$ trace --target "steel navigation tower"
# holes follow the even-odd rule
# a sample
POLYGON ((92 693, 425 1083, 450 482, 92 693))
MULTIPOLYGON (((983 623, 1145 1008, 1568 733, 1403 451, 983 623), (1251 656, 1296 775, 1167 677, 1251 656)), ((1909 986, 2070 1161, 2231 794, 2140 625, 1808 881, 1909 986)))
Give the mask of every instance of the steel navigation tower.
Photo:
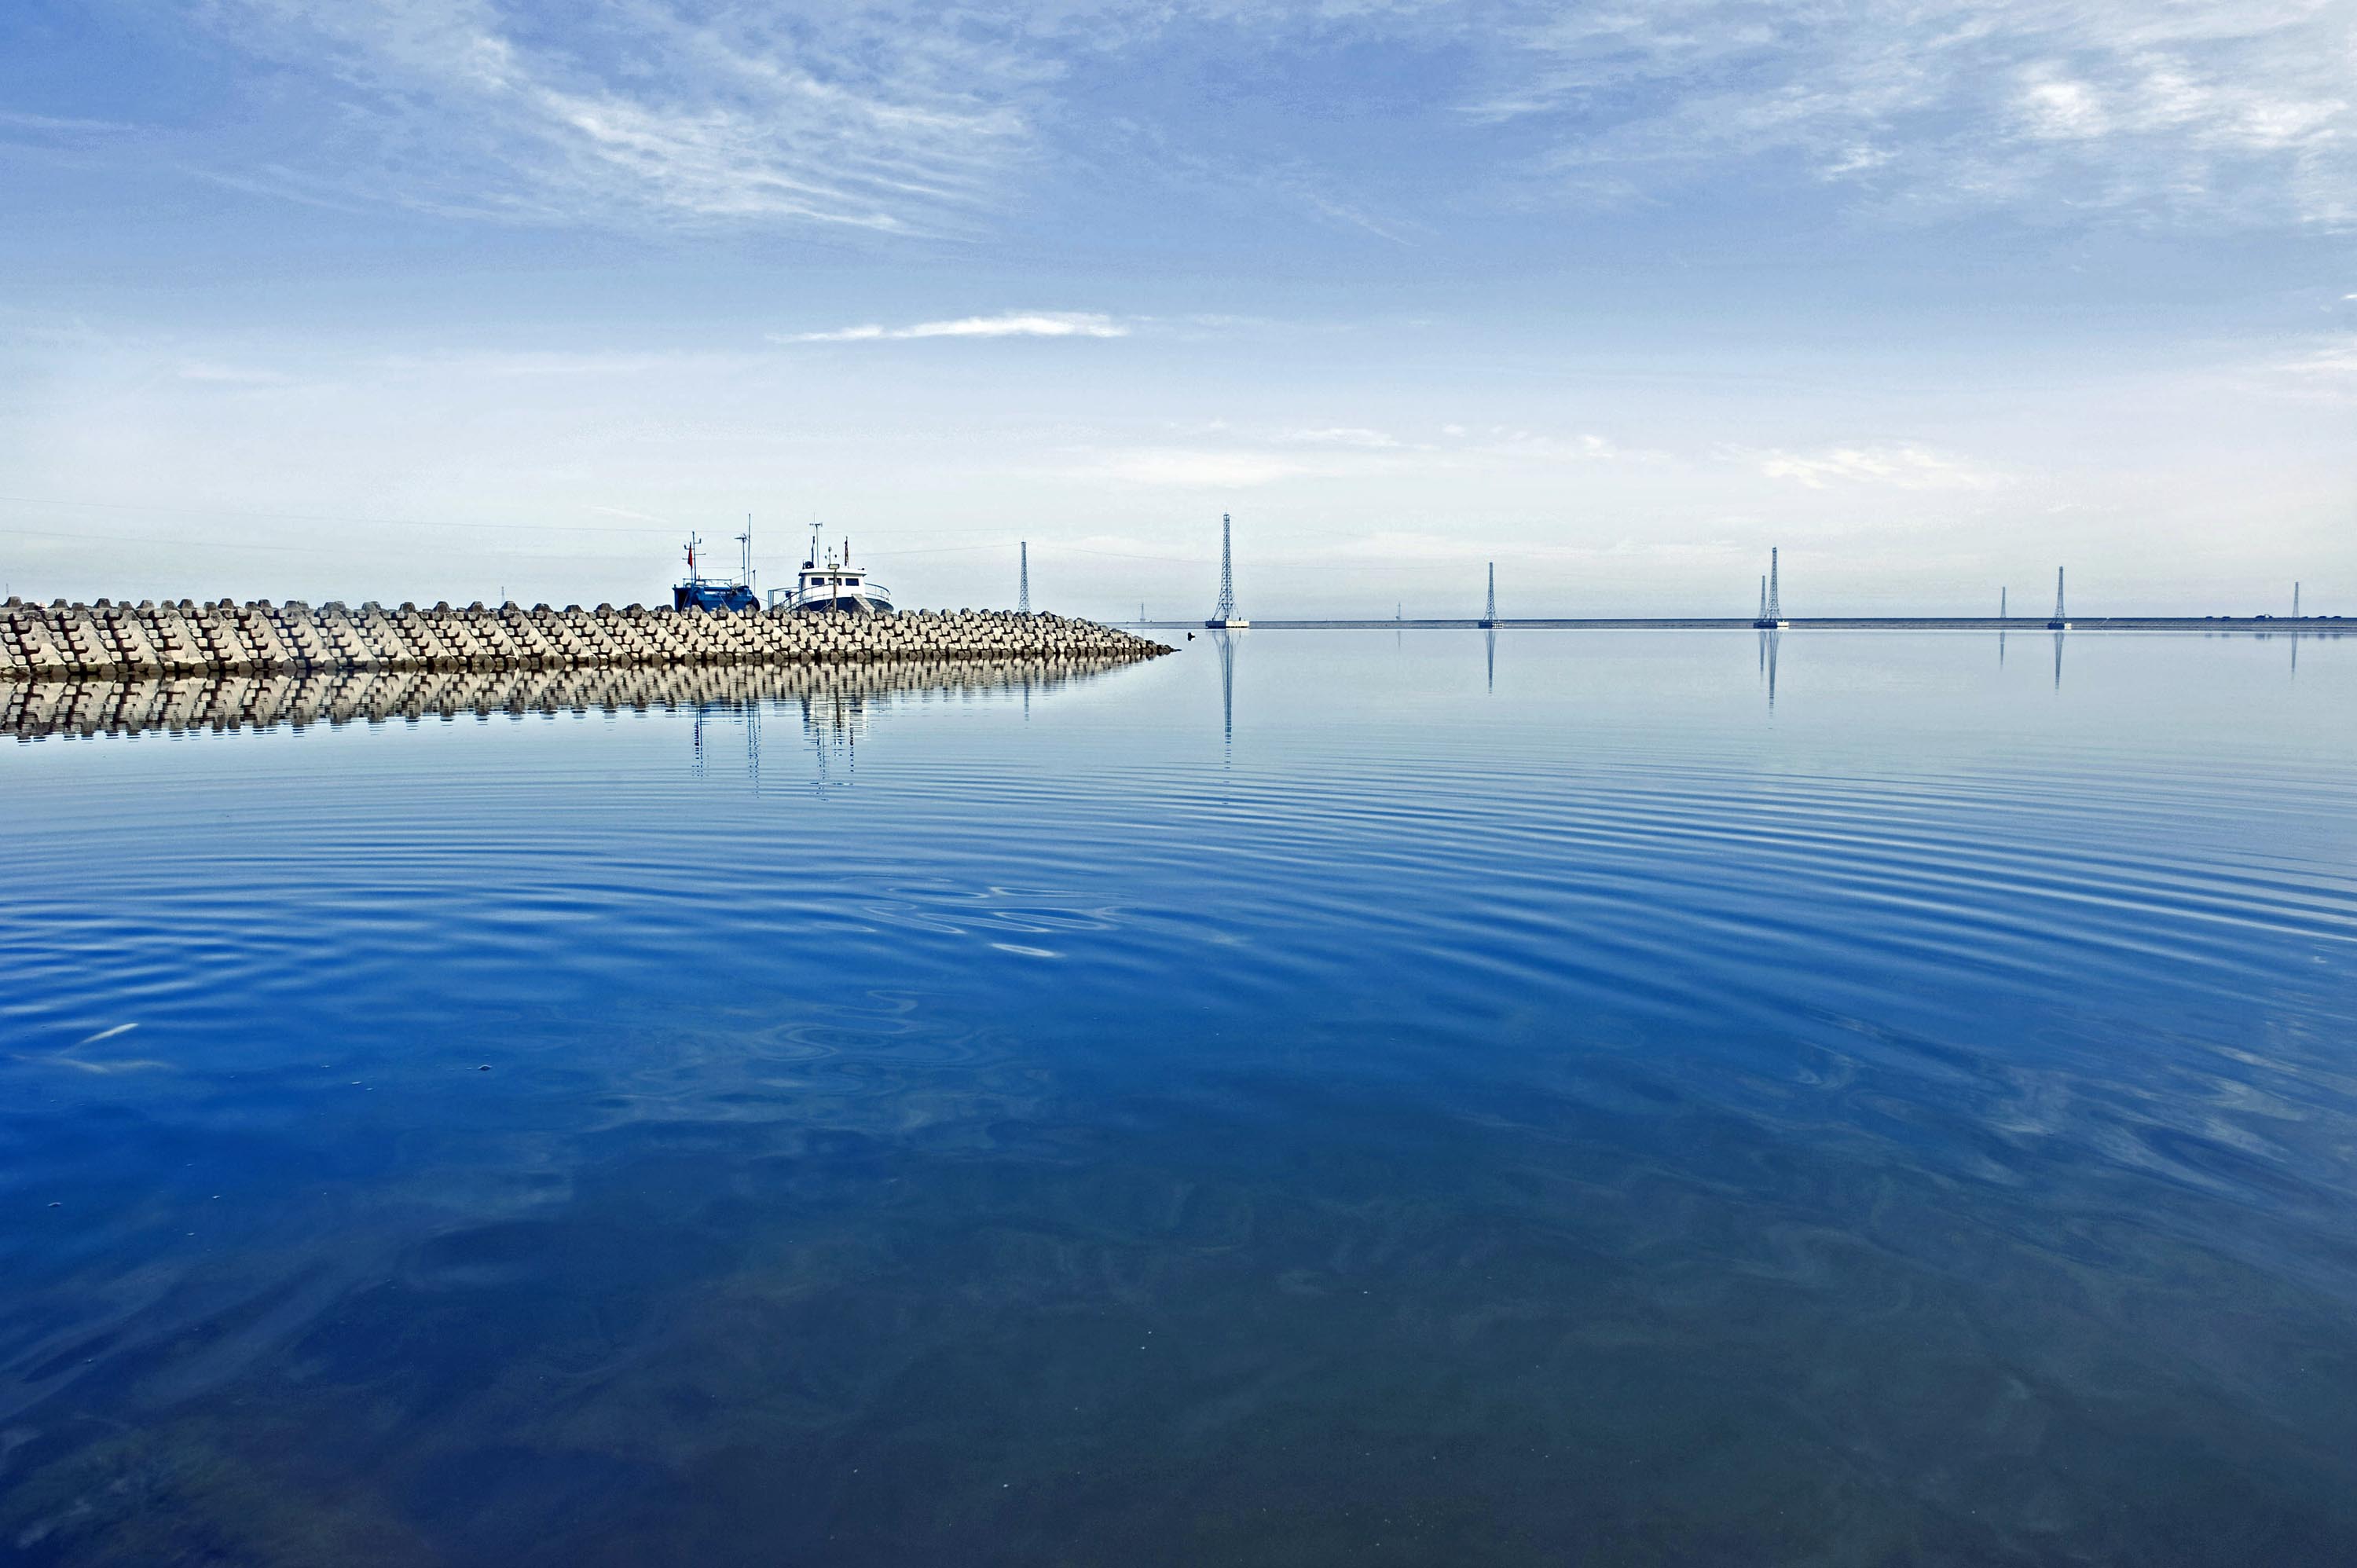
POLYGON ((1754 625, 1761 628, 1776 628, 1781 622, 1780 595, 1778 547, 1771 547, 1770 571, 1764 582, 1761 610, 1754 625))
POLYGON ((1250 623, 1237 615, 1232 564, 1232 524, 1230 515, 1223 512, 1221 585, 1217 605, 1212 616, 1205 624, 1214 628, 1245 628, 1250 623))
POLYGON ((1027 614, 1030 613, 1030 600, 1028 570, 1028 542, 1019 542, 1019 559, 1018 613, 1027 614))

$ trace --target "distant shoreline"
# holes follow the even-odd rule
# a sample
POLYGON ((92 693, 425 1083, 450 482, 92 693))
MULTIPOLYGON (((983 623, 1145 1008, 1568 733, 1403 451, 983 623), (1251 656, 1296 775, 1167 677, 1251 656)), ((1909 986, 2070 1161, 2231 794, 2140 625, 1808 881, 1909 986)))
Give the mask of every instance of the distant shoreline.
MULTIPOLYGON (((2072 617, 2061 629, 2084 630, 2357 633, 2357 617, 2072 617)), ((2025 618, 1948 617, 1794 618, 1783 619, 1776 629, 1835 629, 2041 631, 2056 629, 2047 620, 2025 618)), ((1738 630, 1768 629, 1749 618, 1501 618, 1486 625, 1498 629, 1684 629, 1738 630)), ((1480 629, 1486 624, 1478 618, 1386 618, 1365 619, 1253 619, 1251 629, 1480 629)), ((1104 624, 1151 629, 1205 629, 1202 620, 1123 620, 1104 624)))

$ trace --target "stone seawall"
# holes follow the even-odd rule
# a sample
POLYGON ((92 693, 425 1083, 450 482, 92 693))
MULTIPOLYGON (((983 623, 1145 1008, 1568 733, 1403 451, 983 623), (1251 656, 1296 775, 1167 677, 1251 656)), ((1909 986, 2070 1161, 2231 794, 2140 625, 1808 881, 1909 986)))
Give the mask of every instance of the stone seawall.
POLYGON ((0 607, 0 680, 125 681, 300 671, 497 671, 888 661, 908 660, 1141 659, 1169 652, 1169 646, 1099 624, 1053 615, 969 610, 907 612, 887 616, 797 615, 780 610, 713 613, 639 607, 435 607, 213 601, 32 605, 13 598, 0 607))

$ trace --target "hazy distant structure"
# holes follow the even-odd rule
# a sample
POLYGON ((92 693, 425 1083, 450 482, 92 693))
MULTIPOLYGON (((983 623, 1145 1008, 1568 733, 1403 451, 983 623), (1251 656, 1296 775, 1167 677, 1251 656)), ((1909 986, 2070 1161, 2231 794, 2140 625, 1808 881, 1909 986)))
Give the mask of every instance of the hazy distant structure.
POLYGON ((1028 541, 1019 542, 1019 555, 1018 613, 1028 614, 1030 610, 1030 600, 1028 572, 1028 541))
POLYGON ((1218 601, 1212 616, 1205 624, 1212 628, 1239 628, 1247 627, 1250 623, 1237 615, 1233 583, 1232 555, 1232 522, 1229 514, 1223 512, 1221 584, 1218 601))
POLYGON ((1494 562, 1491 562, 1488 570, 1488 592, 1486 607, 1479 626, 1486 628, 1494 628, 1497 621, 1497 610, 1495 592, 1495 572, 1494 562))
POLYGON ((2300 584, 2296 580, 2294 589, 2292 615, 2295 619, 2300 618, 2301 614, 2300 606, 2300 584))
POLYGON ((2064 592, 2064 568, 2058 566, 2057 582, 2057 597, 2053 615, 2049 624, 2050 629, 2061 630, 2067 629, 2064 592))
POLYGON ((1763 574, 1760 580, 1759 607, 1755 619, 1755 626, 1763 626, 1767 625, 1768 603, 1768 592, 1767 576, 1763 574))
POLYGON ((1771 546, 1770 571, 1764 582, 1761 608, 1754 625, 1762 628, 1775 628, 1781 621, 1779 573, 1779 549, 1771 546))
POLYGON ((2000 620, 2008 618, 2007 599, 2007 588, 2001 586, 2000 595, 2000 620))

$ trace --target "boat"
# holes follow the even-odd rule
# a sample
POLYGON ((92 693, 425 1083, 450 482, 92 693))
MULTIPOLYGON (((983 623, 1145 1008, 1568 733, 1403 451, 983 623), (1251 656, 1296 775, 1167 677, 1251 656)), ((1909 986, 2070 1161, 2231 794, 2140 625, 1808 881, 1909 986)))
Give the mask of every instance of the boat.
POLYGON ((793 589, 771 589, 769 607, 802 613, 894 614, 888 590, 870 580, 863 569, 851 565, 848 540, 844 540, 840 555, 822 550, 817 529, 814 525, 810 553, 802 564, 793 589))
MULTIPOLYGON (((686 580, 674 585, 674 609, 682 612, 695 607, 712 613, 758 610, 760 603, 751 583, 749 566, 743 576, 734 581, 705 577, 700 571, 696 553, 703 542, 692 533, 685 547, 688 571, 686 580)), ((749 556, 749 521, 747 535, 741 537, 749 556)))

